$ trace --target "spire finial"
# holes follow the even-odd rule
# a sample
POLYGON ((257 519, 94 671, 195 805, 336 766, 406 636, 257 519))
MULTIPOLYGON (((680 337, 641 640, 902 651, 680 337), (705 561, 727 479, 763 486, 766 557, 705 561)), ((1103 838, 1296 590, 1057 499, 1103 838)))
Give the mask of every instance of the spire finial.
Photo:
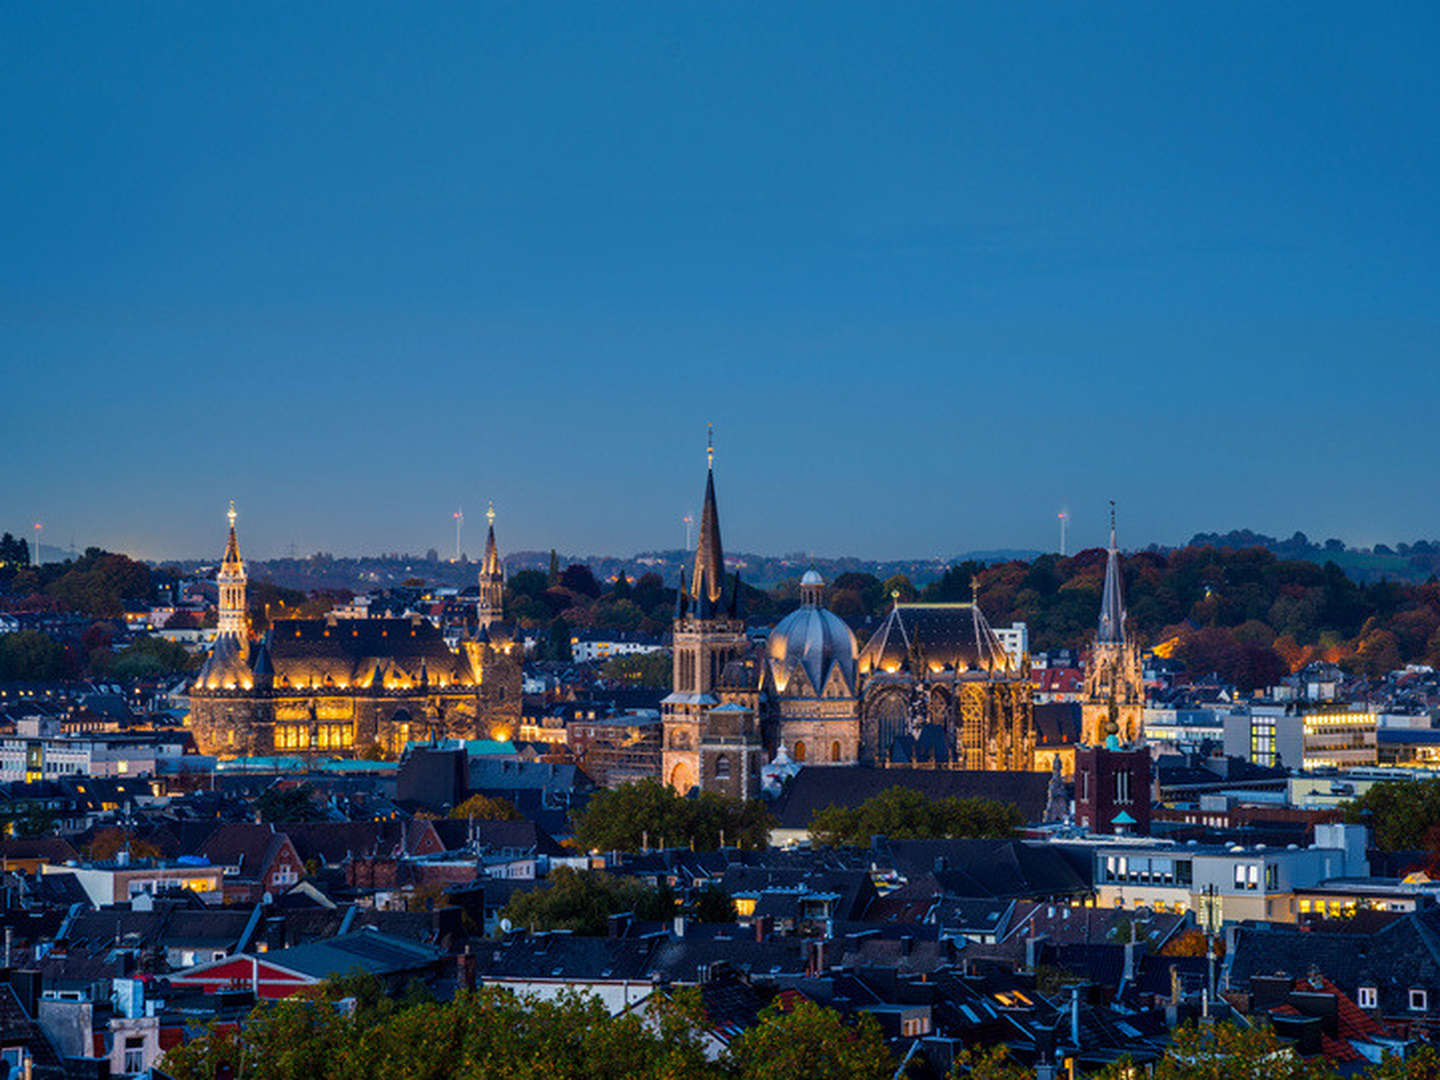
POLYGON ((1114 499, 1109 500, 1110 523, 1111 527, 1111 546, 1115 546, 1116 532, 1116 504, 1114 499))
POLYGON ((713 470, 714 449, 713 448, 713 423, 707 423, 707 468, 713 470))
POLYGON ((230 498, 228 509, 226 515, 229 523, 229 527, 233 530, 237 517, 237 513, 234 500, 230 498))
POLYGON ((971 577, 972 599, 972 604, 978 604, 978 595, 980 584, 978 574, 971 577))
POLYGON ((493 523, 495 518, 495 513, 493 505, 493 500, 489 501, 489 502, 486 514, 487 522, 490 527, 493 527, 493 523))

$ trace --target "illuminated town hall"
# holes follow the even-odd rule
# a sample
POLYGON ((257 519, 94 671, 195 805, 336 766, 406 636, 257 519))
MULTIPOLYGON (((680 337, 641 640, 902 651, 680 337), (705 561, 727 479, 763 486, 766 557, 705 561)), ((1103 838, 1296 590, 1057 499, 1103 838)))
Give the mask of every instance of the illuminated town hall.
POLYGON ((457 650, 450 647, 437 627, 424 617, 356 619, 321 618, 276 620, 259 640, 253 638, 246 607, 246 569, 239 550, 232 504, 228 538, 217 580, 219 592, 219 631, 216 643, 190 690, 190 723, 201 751, 223 757, 317 753, 343 758, 374 750, 393 757, 410 741, 422 739, 508 737, 518 729, 521 701, 521 647, 502 619, 503 576, 492 523, 481 568, 476 620, 457 650))

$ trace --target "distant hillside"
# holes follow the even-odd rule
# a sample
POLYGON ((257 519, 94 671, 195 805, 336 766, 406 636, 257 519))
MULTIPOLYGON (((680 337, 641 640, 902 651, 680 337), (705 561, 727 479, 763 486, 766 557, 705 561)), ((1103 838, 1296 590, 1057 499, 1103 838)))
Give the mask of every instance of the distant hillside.
POLYGON ((1188 547, 1208 546, 1241 550, 1260 546, 1282 558, 1302 560, 1322 564, 1332 561, 1354 580, 1366 583, 1387 580, 1420 583, 1440 574, 1440 541, 1422 540, 1394 545, 1378 544, 1371 548, 1353 548, 1334 538, 1319 542, 1312 541, 1302 532, 1296 532, 1288 539, 1283 540, 1246 529, 1222 533, 1197 533, 1189 542, 1188 547))

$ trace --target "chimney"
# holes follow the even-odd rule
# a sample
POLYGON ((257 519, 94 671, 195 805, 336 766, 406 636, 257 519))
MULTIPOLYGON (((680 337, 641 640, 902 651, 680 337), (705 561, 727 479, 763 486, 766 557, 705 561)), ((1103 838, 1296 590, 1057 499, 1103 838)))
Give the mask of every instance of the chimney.
POLYGON ((682 913, 674 916, 673 923, 673 936, 678 939, 684 939, 686 935, 687 925, 687 917, 682 913))
POLYGON ((754 923, 754 931, 756 943, 764 943, 768 938, 771 928, 771 916, 767 915, 762 915, 755 918, 754 923))
POLYGON ((914 943, 914 936, 907 934, 899 938, 900 951, 902 956, 907 957, 912 955, 914 943))
POLYGON ((470 992, 476 988, 476 962, 469 946, 467 945, 464 952, 457 956, 457 980, 462 987, 470 992))
POLYGON ((1126 983, 1134 982, 1135 976, 1135 958, 1137 945, 1134 941, 1124 944, 1124 955, 1123 978, 1126 983))
POLYGON ((1028 936, 1025 942, 1025 970, 1034 972, 1037 964, 1040 945, 1045 939, 1045 934, 1028 936))

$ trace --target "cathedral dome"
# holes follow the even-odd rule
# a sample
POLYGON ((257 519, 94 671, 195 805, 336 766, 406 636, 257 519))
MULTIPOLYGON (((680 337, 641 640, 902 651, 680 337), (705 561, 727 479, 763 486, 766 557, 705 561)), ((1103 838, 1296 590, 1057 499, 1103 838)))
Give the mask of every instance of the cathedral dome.
POLYGON ((796 667, 802 667, 815 693, 821 693, 833 665, 838 664, 847 689, 852 693, 856 685, 856 662, 858 651, 854 634, 841 618, 816 604, 807 603, 780 621, 771 632, 767 641, 767 656, 776 687, 784 692, 796 667))
POLYGON ((818 571, 812 568, 806 571, 800 580, 801 586, 824 586, 824 580, 818 571))

